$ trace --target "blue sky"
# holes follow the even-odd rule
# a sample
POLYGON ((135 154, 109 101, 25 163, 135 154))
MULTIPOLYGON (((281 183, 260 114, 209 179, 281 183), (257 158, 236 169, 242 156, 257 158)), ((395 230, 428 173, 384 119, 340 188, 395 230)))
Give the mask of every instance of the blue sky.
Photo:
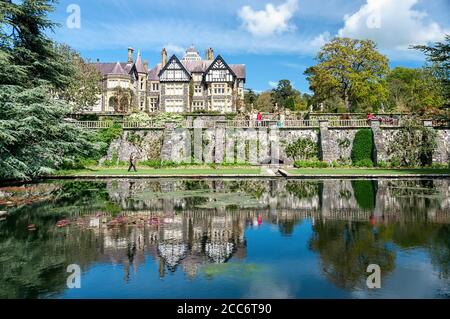
POLYGON ((181 57, 184 48, 194 45, 203 55, 206 48, 211 47, 230 63, 243 63, 247 65, 247 87, 260 91, 268 89, 280 79, 289 79, 300 92, 308 92, 308 84, 303 74, 307 67, 314 64, 314 56, 324 43, 335 36, 347 36, 355 38, 368 38, 377 42, 380 50, 389 57, 392 66, 405 66, 414 67, 424 65, 424 56, 407 48, 412 44, 422 44, 442 40, 445 33, 450 34, 450 0, 444 0, 275 0, 183 0, 61 0, 51 18, 62 25, 50 36, 58 41, 66 43, 82 53, 83 57, 104 62, 126 61, 128 46, 141 51, 143 57, 152 66, 159 62, 161 47, 166 47, 170 54, 175 53, 181 57), (76 16, 71 5, 76 5, 80 10, 80 26, 78 29, 76 16))

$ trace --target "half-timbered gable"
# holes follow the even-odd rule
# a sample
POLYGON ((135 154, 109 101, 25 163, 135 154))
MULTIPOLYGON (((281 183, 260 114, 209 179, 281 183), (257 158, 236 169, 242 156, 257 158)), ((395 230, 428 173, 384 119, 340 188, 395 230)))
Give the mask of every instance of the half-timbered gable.
POLYGON ((179 60, 174 54, 163 68, 159 74, 160 82, 188 82, 192 79, 190 74, 179 60))
POLYGON ((226 82, 230 83, 235 81, 236 76, 232 69, 228 65, 223 59, 220 54, 211 64, 208 68, 205 73, 205 82, 209 83, 212 82, 226 82))

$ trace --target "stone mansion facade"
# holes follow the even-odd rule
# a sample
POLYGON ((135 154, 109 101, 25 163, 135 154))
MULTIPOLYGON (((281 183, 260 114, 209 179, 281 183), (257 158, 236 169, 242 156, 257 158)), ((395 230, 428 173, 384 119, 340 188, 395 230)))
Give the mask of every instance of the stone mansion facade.
POLYGON ((216 58, 212 49, 207 49, 204 60, 194 47, 189 47, 181 59, 174 55, 168 58, 166 49, 162 49, 160 63, 150 69, 147 61, 142 61, 141 54, 138 53, 134 61, 133 48, 128 48, 128 61, 124 63, 98 63, 94 64, 101 74, 103 79, 102 83, 103 91, 98 103, 92 108, 91 112, 98 113, 128 113, 134 110, 151 113, 158 112, 172 112, 176 113, 202 111, 214 111, 222 113, 239 111, 244 102, 244 87, 246 79, 246 67, 242 64, 228 64, 219 54, 216 58))

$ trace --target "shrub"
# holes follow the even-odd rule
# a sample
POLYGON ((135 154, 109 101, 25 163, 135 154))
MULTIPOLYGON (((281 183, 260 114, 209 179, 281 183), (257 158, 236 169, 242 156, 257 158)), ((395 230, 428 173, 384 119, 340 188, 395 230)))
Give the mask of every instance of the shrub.
POLYGON ((361 160, 353 164, 354 166, 359 167, 373 167, 374 165, 372 161, 373 160, 367 159, 363 159, 365 160, 361 160))
POLYGON ((388 163, 387 163, 384 161, 378 161, 377 163, 377 167, 383 168, 387 168, 389 166, 388 163))
POLYGON ((294 167, 299 168, 325 168, 329 167, 329 164, 327 162, 317 161, 310 161, 300 160, 294 162, 294 167))
MULTIPOLYGON (((357 131, 353 144, 353 147, 351 153, 351 157, 353 164, 357 163, 361 161, 368 160, 372 161, 373 149, 373 135, 371 129, 362 129, 357 131)), ((373 167, 373 162, 372 165, 373 167)))
POLYGON ((309 138, 299 138, 294 142, 287 145, 286 150, 286 155, 290 158, 296 160, 300 159, 303 160, 307 160, 312 159, 317 157, 318 153, 318 144, 309 138))
POLYGON ((403 126, 394 136, 394 138, 388 146, 388 152, 391 156, 391 161, 395 162, 396 166, 415 167, 431 165, 432 161, 432 155, 437 147, 437 143, 436 132, 431 128, 423 126, 418 120, 413 118, 414 119, 403 120, 403 126))

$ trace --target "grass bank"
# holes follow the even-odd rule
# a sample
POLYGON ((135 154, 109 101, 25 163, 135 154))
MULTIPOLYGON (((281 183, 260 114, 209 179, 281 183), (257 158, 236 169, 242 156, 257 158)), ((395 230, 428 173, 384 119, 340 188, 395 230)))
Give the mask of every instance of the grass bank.
POLYGON ((450 175, 450 169, 435 169, 429 168, 407 169, 394 169, 360 168, 362 169, 354 168, 322 168, 318 169, 314 168, 295 168, 291 169, 286 169, 287 173, 294 175, 343 175, 341 176, 350 175, 436 175, 450 175))
POLYGON ((80 170, 60 171, 53 175, 58 176, 106 176, 129 175, 146 175, 150 176, 157 175, 256 175, 260 174, 260 168, 244 167, 220 167, 216 168, 208 167, 201 167, 195 166, 197 167, 167 168, 157 168, 159 169, 144 167, 138 167, 138 172, 131 171, 129 173, 126 167, 103 168, 97 167, 80 170))

